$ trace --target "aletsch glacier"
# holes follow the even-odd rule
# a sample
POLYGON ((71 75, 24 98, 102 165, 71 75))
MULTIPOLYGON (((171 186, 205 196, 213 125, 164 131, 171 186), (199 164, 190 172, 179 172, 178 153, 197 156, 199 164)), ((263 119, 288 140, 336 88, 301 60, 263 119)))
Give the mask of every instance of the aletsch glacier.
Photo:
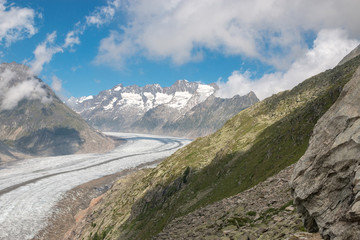
POLYGON ((134 134, 108 133, 111 135, 126 139, 127 142, 108 153, 102 154, 88 154, 38 158, 19 161, 8 164, 2 165, 0 169, 0 239, 32 239, 40 230, 46 226, 47 220, 56 209, 54 209, 56 202, 60 200, 67 191, 77 186, 95 179, 127 169, 132 168, 144 163, 149 163, 161 158, 167 157, 181 147, 189 143, 188 139, 139 134, 134 134))

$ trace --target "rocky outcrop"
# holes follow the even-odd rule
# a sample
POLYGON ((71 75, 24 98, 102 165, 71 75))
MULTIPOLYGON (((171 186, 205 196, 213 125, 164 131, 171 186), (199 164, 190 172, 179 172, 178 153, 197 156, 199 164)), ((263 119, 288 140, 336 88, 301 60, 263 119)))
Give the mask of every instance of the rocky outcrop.
POLYGON ((303 215, 305 226, 308 230, 313 232, 319 230, 324 239, 359 239, 360 233, 360 226, 359 222, 360 218, 360 68, 358 68, 352 78, 345 86, 340 96, 333 106, 325 113, 315 126, 309 147, 304 155, 297 164, 292 178, 291 185, 296 205, 300 213, 303 215))
POLYGON ((302 222, 300 217, 296 212, 292 204, 290 189, 288 184, 293 170, 293 165, 274 176, 248 190, 229 198, 224 199, 220 201, 202 208, 185 216, 175 219, 166 226, 163 231, 153 238, 158 240, 173 239, 204 239, 208 240, 227 239, 291 239, 293 240, 302 239, 321 239, 315 234, 310 234, 303 231, 302 222))

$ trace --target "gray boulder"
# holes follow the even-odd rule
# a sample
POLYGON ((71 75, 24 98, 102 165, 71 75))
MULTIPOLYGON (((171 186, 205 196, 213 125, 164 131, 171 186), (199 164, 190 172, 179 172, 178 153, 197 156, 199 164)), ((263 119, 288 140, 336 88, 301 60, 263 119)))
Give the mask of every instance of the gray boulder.
POLYGON ((305 226, 309 231, 314 232, 319 230, 324 239, 360 239, 360 69, 359 67, 351 80, 346 84, 340 96, 336 102, 323 116, 318 122, 315 127, 307 151, 299 161, 296 166, 290 183, 297 208, 303 217, 305 226))

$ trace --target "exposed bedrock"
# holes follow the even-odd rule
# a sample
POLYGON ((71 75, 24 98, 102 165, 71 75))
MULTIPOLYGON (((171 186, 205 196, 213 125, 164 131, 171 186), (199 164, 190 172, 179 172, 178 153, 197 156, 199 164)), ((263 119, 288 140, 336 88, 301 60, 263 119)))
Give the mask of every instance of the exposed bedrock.
POLYGON ((324 239, 360 239, 360 69, 359 67, 351 80, 346 84, 340 96, 333 106, 325 113, 315 126, 309 147, 304 155, 299 161, 296 166, 292 177, 291 184, 296 206, 303 216, 305 226, 308 230, 313 232, 319 230, 324 239))

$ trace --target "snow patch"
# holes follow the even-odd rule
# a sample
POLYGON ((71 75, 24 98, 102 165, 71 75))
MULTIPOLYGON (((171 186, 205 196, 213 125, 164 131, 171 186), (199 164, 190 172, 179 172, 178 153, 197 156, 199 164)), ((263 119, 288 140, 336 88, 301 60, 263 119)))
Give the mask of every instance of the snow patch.
POLYGON ((86 96, 82 97, 78 100, 78 103, 83 103, 85 101, 90 100, 94 98, 91 94, 90 96, 86 96))
POLYGON ((155 102, 155 106, 159 106, 158 105, 169 103, 172 100, 173 96, 171 95, 166 94, 162 93, 156 93, 155 102))
POLYGON ((154 95, 150 92, 145 92, 143 93, 144 95, 147 99, 145 103, 145 108, 148 110, 152 108, 153 108, 154 105, 153 102, 155 98, 154 95))
POLYGON ((192 94, 188 92, 175 92, 174 96, 170 103, 168 105, 169 107, 174 108, 179 110, 185 107, 188 102, 192 96, 192 94))
POLYGON ((144 92, 144 94, 143 92, 144 96, 150 100, 153 100, 154 99, 154 95, 150 92, 144 92))
POLYGON ((113 107, 114 103, 119 99, 115 97, 114 97, 108 105, 103 107, 104 110, 106 111, 112 109, 113 109, 113 107))
POLYGON ((122 98, 118 103, 118 105, 122 105, 122 106, 126 105, 130 105, 139 107, 140 108, 144 108, 144 105, 143 100, 140 94, 134 93, 121 93, 122 98))
POLYGON ((122 88, 120 85, 116 87, 115 86, 114 91, 120 91, 122 88))
POLYGON ((196 91, 199 95, 199 103, 203 102, 204 101, 211 95, 215 92, 215 90, 212 86, 201 84, 199 84, 197 89, 196 91))

